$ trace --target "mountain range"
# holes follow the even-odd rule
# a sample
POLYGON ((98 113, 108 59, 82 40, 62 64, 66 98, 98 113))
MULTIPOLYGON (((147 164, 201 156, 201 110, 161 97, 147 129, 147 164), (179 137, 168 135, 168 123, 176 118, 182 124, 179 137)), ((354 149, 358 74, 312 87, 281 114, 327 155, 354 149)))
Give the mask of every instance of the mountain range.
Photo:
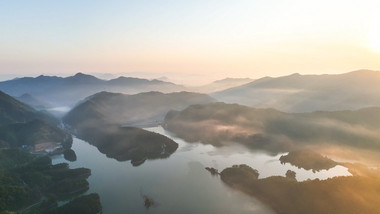
POLYGON ((362 70, 334 75, 306 75, 294 74, 277 78, 265 77, 244 85, 213 93, 210 95, 220 101, 231 103, 236 103, 249 106, 263 108, 273 108, 287 112, 309 112, 321 110, 327 111, 342 110, 351 110, 374 106, 380 106, 380 97, 378 92, 380 91, 380 71, 362 70))
POLYGON ((207 93, 216 100, 228 103, 234 103, 261 108, 273 108, 281 111, 298 113, 302 112, 348 110, 353 110, 367 107, 380 106, 380 98, 377 93, 380 89, 380 71, 359 70, 347 73, 331 75, 307 75, 295 74, 279 77, 266 77, 255 80, 247 78, 228 78, 216 81, 206 85, 197 87, 187 87, 159 80, 151 80, 127 77, 121 77, 109 80, 102 80, 90 75, 79 73, 71 77, 40 76, 35 78, 27 77, 0 82, 0 90, 13 96, 37 108, 43 107, 52 108, 65 106, 72 107, 78 102, 91 95, 104 91, 116 93, 133 94, 144 92, 156 91, 167 93, 185 91, 207 93))
POLYGON ((120 77, 115 79, 107 80, 99 79, 93 76, 81 73, 77 73, 76 75, 68 77, 46 76, 42 75, 34 78, 30 77, 16 78, 16 79, 0 82, 0 90, 14 97, 19 97, 26 93, 27 93, 39 100, 48 103, 53 107, 69 106, 73 106, 79 101, 90 95, 103 91, 128 93, 133 94, 142 92, 153 91, 171 92, 180 91, 185 87, 171 83, 158 80, 151 80, 126 77, 120 77))
POLYGON ((211 83, 204 85, 196 87, 188 87, 188 90, 191 91, 202 93, 213 93, 219 91, 225 90, 231 88, 240 86, 254 81, 253 79, 249 78, 224 78, 226 79, 217 80, 211 83))
MULTIPOLYGON (((34 78, 27 77, 0 82, 0 100, 0 214, 3 210, 22 211, 26 206, 29 213, 75 213, 71 209, 88 209, 92 213, 101 213, 100 198, 94 194, 78 198, 58 208, 57 200, 67 200, 66 196, 75 197, 89 189, 90 185, 86 180, 92 172, 88 169, 69 170, 67 162, 53 165, 49 157, 28 155, 27 150, 41 154, 52 154, 40 144, 52 144, 61 146, 72 155, 72 161, 76 160, 75 151, 69 149, 72 145, 72 134, 94 146, 102 153, 119 161, 131 161, 132 166, 139 166, 147 160, 166 159, 180 148, 177 154, 169 161, 147 161, 147 166, 133 171, 121 164, 113 165, 112 171, 104 171, 106 164, 94 153, 90 167, 100 166, 100 171, 112 182, 121 181, 123 187, 126 183, 120 173, 136 173, 132 180, 145 178, 141 184, 148 182, 147 191, 151 193, 151 180, 164 190, 180 187, 179 195, 189 190, 181 188, 189 183, 172 183, 183 178, 174 173, 181 173, 191 180, 190 188, 211 185, 201 178, 207 173, 199 161, 218 167, 228 162, 216 156, 223 155, 235 161, 245 161, 248 156, 260 156, 263 151, 273 155, 290 152, 280 157, 270 157, 262 166, 279 174, 281 170, 270 163, 285 164, 286 178, 278 175, 259 179, 259 171, 247 165, 235 165, 220 172, 215 168, 207 168, 213 175, 232 187, 254 196, 279 213, 308 213, 310 209, 316 213, 372 213, 378 213, 376 203, 379 199, 380 185, 379 172, 364 174, 363 166, 332 160, 319 154, 329 150, 336 157, 353 161, 373 157, 379 167, 380 141, 380 71, 360 70, 338 75, 306 75, 294 74, 277 78, 267 77, 256 80, 226 78, 201 87, 186 87, 163 81, 121 77, 109 80, 102 80, 90 75, 79 73, 70 77, 41 76, 34 78), (303 170, 295 172, 289 164, 306 169, 324 170, 345 170, 353 175, 335 178, 298 181, 303 170), (63 106, 70 110, 58 119, 46 112, 63 106), (191 164, 195 162, 204 172, 200 175, 191 164), (154 180, 161 176, 167 188, 162 188, 161 179, 154 180), (175 142, 174 134, 185 141, 175 142), (214 145, 201 148, 200 143, 214 145), (196 148, 195 153, 185 153, 196 148), (162 132, 160 125, 168 132, 162 132), (165 177, 172 174, 176 177, 165 177)), ((148 209, 155 201, 142 193, 141 186, 139 192, 133 192, 148 209)), ((103 177, 98 177, 99 171, 95 167, 91 189, 97 189, 98 182, 104 186, 103 177)), ((165 201, 158 193, 153 195, 163 205, 165 201)), ((76 150, 86 144, 75 140, 76 150)), ((111 186, 102 197, 116 190, 111 186)), ((78 158, 87 158, 80 149, 78 158)), ((83 146, 84 153, 95 152, 83 146)), ((336 176, 334 171, 324 172, 336 176)), ((137 189, 140 184, 135 182, 137 189)))

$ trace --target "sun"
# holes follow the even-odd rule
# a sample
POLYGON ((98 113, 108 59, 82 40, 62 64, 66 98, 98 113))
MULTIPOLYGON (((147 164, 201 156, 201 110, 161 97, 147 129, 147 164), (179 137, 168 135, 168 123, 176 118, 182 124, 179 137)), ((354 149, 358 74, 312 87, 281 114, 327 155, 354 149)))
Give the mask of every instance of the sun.
POLYGON ((372 31, 370 35, 369 41, 370 45, 369 43, 370 48, 371 48, 376 51, 380 53, 380 27, 378 28, 377 28, 372 31))

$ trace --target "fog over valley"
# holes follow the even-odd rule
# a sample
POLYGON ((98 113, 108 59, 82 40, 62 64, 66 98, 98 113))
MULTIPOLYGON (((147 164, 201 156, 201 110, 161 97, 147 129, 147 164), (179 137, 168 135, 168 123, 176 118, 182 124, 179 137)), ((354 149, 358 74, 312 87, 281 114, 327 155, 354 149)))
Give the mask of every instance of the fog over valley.
MULTIPOLYGON (((227 78, 201 87, 187 87, 157 80, 148 80, 125 77, 109 80, 101 80, 85 73, 66 78, 42 76, 35 78, 21 78, 0 82, 1 94, 0 142, 2 155, 1 162, 5 173, 2 179, 29 179, 29 174, 25 173, 14 175, 9 170, 21 170, 19 165, 8 166, 12 162, 17 162, 22 155, 26 165, 35 154, 52 157, 56 165, 48 166, 62 170, 73 170, 69 166, 101 172, 94 163, 85 162, 86 158, 95 161, 95 154, 82 154, 86 142, 97 149, 91 152, 107 155, 96 160, 112 159, 122 164, 129 163, 131 167, 145 168, 154 174, 150 165, 156 163, 167 164, 182 168, 189 162, 199 164, 195 176, 220 177, 217 181, 228 185, 250 196, 255 202, 237 195, 230 199, 218 200, 240 200, 258 207, 257 213, 303 213, 311 207, 318 213, 328 212, 331 208, 336 213, 352 213, 363 210, 373 213, 379 208, 356 202, 346 192, 354 191, 368 200, 377 200, 380 195, 367 189, 370 185, 376 189, 378 185, 380 144, 380 106, 376 95, 380 76, 378 71, 362 70, 338 75, 293 75, 275 78, 266 77, 257 80, 227 78), (306 200, 291 194, 295 188, 306 196, 308 206, 300 207, 289 206, 291 201, 306 200), (318 195, 328 194, 331 189, 340 188, 343 193, 320 199, 318 195), (344 207, 341 203, 351 203, 351 208, 344 207), (351 182, 360 182, 359 186, 352 186, 351 182), (276 200, 281 196, 288 200, 276 200), (21 154, 12 156, 16 152, 21 154)), ((13 210, 17 207, 26 207, 26 211, 50 212, 69 209, 78 209, 85 204, 110 214, 112 210, 104 197, 105 192, 95 183, 100 175, 96 173, 89 182, 82 180, 84 186, 73 187, 79 192, 99 193, 81 197, 75 196, 66 206, 60 206, 64 194, 59 192, 48 208, 41 205, 46 199, 43 192, 37 193, 20 184, 3 182, 4 195, 19 194, 9 192, 12 184, 29 191, 15 207, 3 204, 1 209, 13 210), (28 197, 41 197, 37 203, 28 197)), ((160 191, 153 193, 147 188, 147 192, 128 196, 142 202, 148 210, 157 211, 168 210, 171 204, 159 204, 160 200, 172 200, 173 195, 161 195, 160 191)), ((42 178, 36 178, 29 181, 46 194, 54 189, 54 183, 47 185, 38 184, 42 178)), ((170 178, 177 176, 176 172, 167 172, 159 176, 170 178)), ((239 213, 250 213, 242 206, 234 209, 239 213)), ((212 205, 199 207, 199 211, 217 208, 212 205)), ((150 181, 139 184, 142 189, 154 184, 150 181)), ((120 203, 112 213, 127 209, 120 203)), ((111 164, 115 171, 109 173, 116 173, 119 166, 111 164)), ((126 188, 134 188, 133 183, 126 188)), ((199 195, 200 198, 212 196, 199 195)), ((120 194, 116 189, 114 194, 120 194)))
POLYGON ((0 214, 245 214, 380 214, 380 6, 380 1, 369 0, 357 1, 289 1, 219 0, 185 1, 166 0, 146 1, 99 0, 85 1, 1 1, 0 7, 0 214))

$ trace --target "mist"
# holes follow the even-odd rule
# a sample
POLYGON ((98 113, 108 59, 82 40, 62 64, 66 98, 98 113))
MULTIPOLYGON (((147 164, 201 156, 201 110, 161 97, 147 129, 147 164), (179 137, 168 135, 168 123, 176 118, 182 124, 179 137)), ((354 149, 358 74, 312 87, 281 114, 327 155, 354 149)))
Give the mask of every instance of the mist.
POLYGON ((235 142, 244 145, 251 149, 262 149, 274 152, 287 152, 304 148, 319 148, 319 150, 333 146, 344 149, 354 149, 380 152, 380 138, 378 134, 380 130, 380 121, 378 117, 374 118, 369 122, 365 116, 368 111, 375 115, 379 115, 380 109, 376 108, 353 111, 321 112, 313 113, 291 114, 269 109, 261 109, 249 108, 244 106, 218 103, 199 106, 192 106, 182 111, 178 112, 172 111, 166 116, 164 126, 167 130, 171 131, 190 142, 200 142, 219 146, 231 144, 235 142))

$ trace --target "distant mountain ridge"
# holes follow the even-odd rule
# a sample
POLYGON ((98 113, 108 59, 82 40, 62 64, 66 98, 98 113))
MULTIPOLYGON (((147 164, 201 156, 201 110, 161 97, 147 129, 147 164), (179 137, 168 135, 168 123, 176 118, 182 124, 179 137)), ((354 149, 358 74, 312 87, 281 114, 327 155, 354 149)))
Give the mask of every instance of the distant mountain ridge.
POLYGON ((147 92, 133 95, 129 95, 118 93, 100 92, 86 98, 63 117, 64 122, 72 125, 95 119, 99 122, 104 122, 122 125, 135 126, 141 124, 158 123, 162 122, 166 114, 170 110, 181 110, 192 104, 204 104, 216 101, 208 95, 189 92, 178 92, 165 94, 160 92, 147 92))
POLYGON ((235 87, 243 85, 254 81, 254 79, 246 78, 224 78, 226 79, 217 80, 211 83, 204 85, 196 87, 190 87, 189 90, 191 91, 203 93, 211 93, 223 90, 227 90, 226 89, 235 87))
POLYGON ((18 97, 14 97, 18 100, 36 109, 40 109, 40 110, 49 108, 50 106, 51 105, 47 103, 40 100, 39 100, 28 93, 26 93, 18 97))
POLYGON ((380 106, 380 96, 377 95, 380 90, 380 71, 362 70, 347 73, 331 75, 306 75, 294 74, 277 78, 265 77, 244 85, 213 93, 211 96, 221 101, 229 103, 236 103, 249 106, 263 108, 274 108, 282 111, 291 112, 309 112, 321 110, 331 111, 340 110, 351 110, 374 106, 380 106))
POLYGON ((168 82, 157 80, 151 80, 128 77, 120 77, 115 79, 107 80, 99 79, 91 75, 80 73, 78 73, 73 76, 68 77, 46 76, 42 75, 34 78, 30 77, 18 78, 11 80, 0 82, 0 90, 11 95, 11 96, 18 97, 26 93, 30 94, 37 99, 51 104, 55 107, 64 106, 71 106, 80 100, 95 93, 103 91, 116 92, 120 92, 132 94, 151 91, 174 92, 184 90, 183 86, 178 85, 168 82))

